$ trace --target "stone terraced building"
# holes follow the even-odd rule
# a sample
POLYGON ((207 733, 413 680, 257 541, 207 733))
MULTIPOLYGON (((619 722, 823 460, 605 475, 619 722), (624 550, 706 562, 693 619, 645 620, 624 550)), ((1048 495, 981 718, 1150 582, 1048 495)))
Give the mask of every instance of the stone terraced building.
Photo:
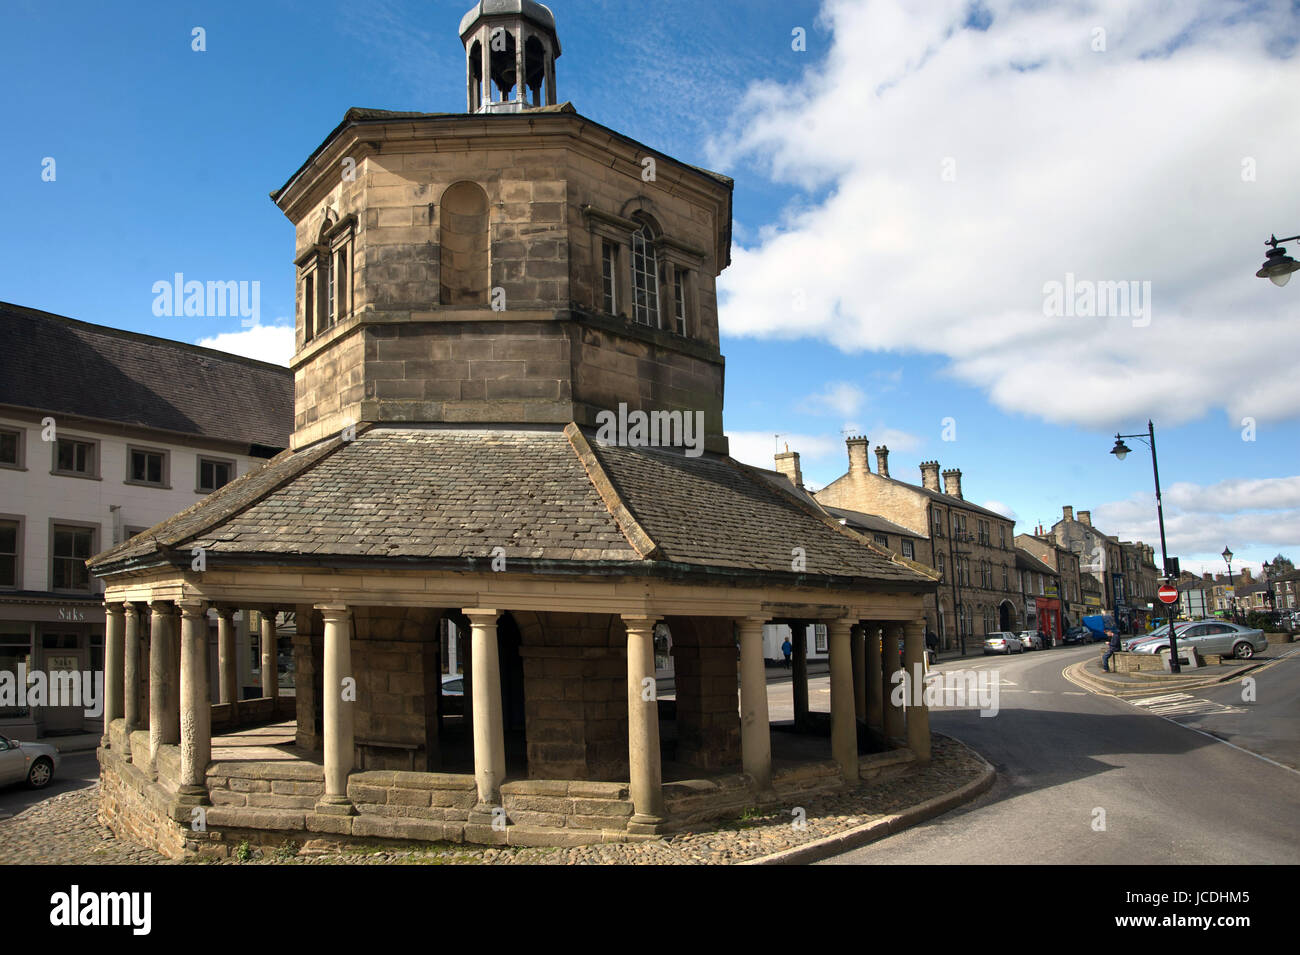
POLYGON ((388 839, 559 845, 646 838, 690 824, 905 770, 930 758, 927 709, 890 704, 891 674, 923 659, 923 602, 938 578, 843 525, 781 476, 730 459, 722 426, 723 382, 714 281, 730 257, 731 181, 654 151, 555 102, 555 60, 561 53, 552 12, 532 0, 482 0, 460 24, 467 55, 468 113, 426 114, 353 109, 273 199, 297 228, 296 428, 290 450, 192 507, 90 561, 105 586, 108 687, 101 815, 109 826, 168 854, 228 851, 233 841, 388 839), (198 648, 205 613, 216 609, 222 642, 229 639, 232 607, 295 610, 296 719, 250 730, 209 699, 207 661, 198 648), (831 711, 775 728, 770 720, 761 638, 767 623, 829 628, 831 711), (442 686, 437 637, 446 620, 470 636, 463 697, 442 686), (124 708, 142 681, 133 661, 147 644, 152 675, 148 713, 124 708), (654 648, 662 636, 673 654, 674 684, 666 695, 655 681, 654 648), (636 431, 637 414, 672 426, 658 443, 636 431), (635 424, 610 439, 609 416, 635 424), (905 660, 880 650, 906 638, 905 660))

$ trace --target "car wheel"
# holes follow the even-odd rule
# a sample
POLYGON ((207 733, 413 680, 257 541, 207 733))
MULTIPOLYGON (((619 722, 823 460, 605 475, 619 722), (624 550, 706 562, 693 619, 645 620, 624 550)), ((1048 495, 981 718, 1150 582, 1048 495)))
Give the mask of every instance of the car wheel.
POLYGON ((27 782, 31 788, 42 788, 50 782, 53 776, 53 764, 47 757, 42 757, 34 761, 28 773, 27 782))
POLYGON ((1233 651, 1234 657, 1238 659, 1251 659, 1254 655, 1254 648, 1248 641, 1241 641, 1234 646, 1233 651))

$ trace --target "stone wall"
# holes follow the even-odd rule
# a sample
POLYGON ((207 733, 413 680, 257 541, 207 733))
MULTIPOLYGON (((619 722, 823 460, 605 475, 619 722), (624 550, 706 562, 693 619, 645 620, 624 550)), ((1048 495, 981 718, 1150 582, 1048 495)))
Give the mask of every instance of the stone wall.
POLYGON ((626 632, 619 617, 607 614, 549 613, 515 613, 521 636, 520 654, 523 660, 528 771, 530 777, 589 780, 616 780, 628 778, 626 632))
POLYGON ((702 769, 715 770, 740 764, 740 729, 738 705, 738 657, 732 621, 725 618, 671 618, 665 620, 672 634, 676 697, 677 742, 675 760, 702 769))

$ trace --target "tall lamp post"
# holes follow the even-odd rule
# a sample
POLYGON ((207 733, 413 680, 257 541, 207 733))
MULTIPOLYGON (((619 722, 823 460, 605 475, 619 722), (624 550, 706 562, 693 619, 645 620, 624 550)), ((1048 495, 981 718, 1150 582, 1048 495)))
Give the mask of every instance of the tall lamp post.
MULTIPOLYGON (((1158 519, 1161 542, 1163 567, 1166 580, 1170 577, 1170 563, 1168 555, 1165 530, 1153 423, 1149 419, 1147 434, 1116 435, 1116 443, 1111 452, 1120 461, 1125 459, 1130 450, 1124 443, 1123 438, 1135 438, 1148 445, 1151 452, 1155 485, 1158 519)), ((1174 609, 1172 604, 1167 604, 1170 648, 1170 673, 1181 673, 1176 637, 1174 609)))
POLYGON ((1229 548, 1225 545, 1225 550, 1221 553, 1228 567, 1229 586, 1228 593, 1230 618, 1234 624, 1237 622, 1235 607, 1235 586, 1233 582, 1232 571, 1232 562, 1233 554, 1229 548))

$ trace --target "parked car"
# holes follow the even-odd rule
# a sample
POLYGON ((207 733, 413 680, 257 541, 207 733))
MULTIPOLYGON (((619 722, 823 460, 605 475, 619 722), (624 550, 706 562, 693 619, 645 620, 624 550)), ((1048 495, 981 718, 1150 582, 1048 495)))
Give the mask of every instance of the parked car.
POLYGON ((45 744, 20 742, 0 735, 0 785, 25 782, 32 788, 41 788, 49 784, 60 763, 60 755, 55 747, 45 744))
POLYGON ((992 632, 987 634, 984 643, 984 655, 1019 653, 1024 652, 1024 646, 1019 638, 1015 633, 1007 632, 992 632))
POLYGON ((1092 633, 1085 627, 1079 626, 1068 629, 1063 636, 1063 643, 1066 645, 1077 645, 1088 644, 1092 642, 1092 633))
POLYGON ((464 677, 460 674, 444 674, 441 679, 442 707, 442 712, 446 714, 464 714, 465 710, 464 691, 464 677))
POLYGON ((1035 631, 1026 630, 1018 633, 1017 635, 1025 649, 1030 650, 1039 650, 1044 649, 1044 645, 1042 635, 1035 631))
MULTIPOLYGON (((1180 649, 1185 646, 1195 648, 1199 654, 1216 654, 1248 660, 1269 647, 1263 631, 1223 621, 1199 620, 1176 626, 1175 632, 1180 649)), ((1170 652, 1167 626, 1159 629, 1164 632, 1132 643, 1129 648, 1131 652, 1166 655, 1170 652)))

